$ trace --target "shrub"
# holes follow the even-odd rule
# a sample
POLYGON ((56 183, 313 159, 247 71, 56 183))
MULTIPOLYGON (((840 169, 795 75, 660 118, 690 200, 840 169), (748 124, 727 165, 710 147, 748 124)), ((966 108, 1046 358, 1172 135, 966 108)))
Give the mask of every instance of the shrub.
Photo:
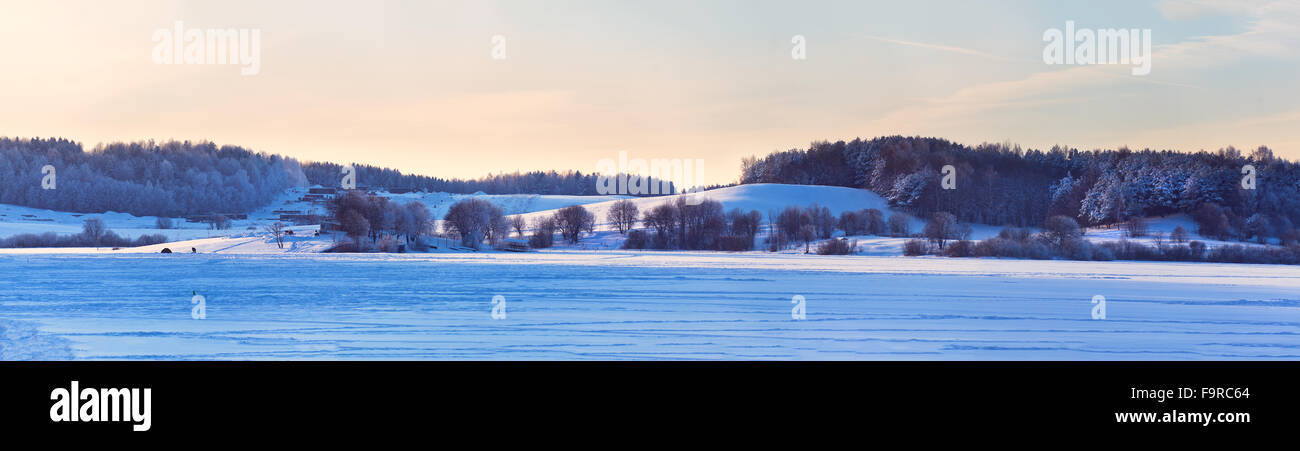
POLYGON ((1093 246, 1088 241, 1075 237, 1061 242, 1060 248, 1063 257, 1073 260, 1092 260, 1094 251, 1093 246))
POLYGON ((1000 237, 995 237, 976 243, 973 250, 974 256, 985 257, 1025 258, 1022 241, 1013 240, 1000 237))
POLYGON ((1188 245, 1179 245, 1175 244, 1164 248, 1162 254, 1163 260, 1180 261, 1191 261, 1195 259, 1192 257, 1193 252, 1188 245))
POLYGON ((959 240, 951 243, 945 250, 945 255, 949 257, 970 257, 974 255, 974 244, 968 240, 959 240))
POLYGON ((649 234, 644 230, 632 230, 627 233, 627 238, 621 247, 624 249, 646 249, 649 242, 649 234))
POLYGON ((135 246, 144 246, 164 243, 167 242, 167 237, 161 234, 146 234, 137 238, 133 244, 135 246))
POLYGON ((1289 246, 1293 245, 1300 244, 1300 229, 1293 229, 1280 234, 1280 244, 1283 246, 1289 246))
POLYGON ((843 238, 833 239, 825 241, 817 246, 816 253, 820 255, 847 255, 856 252, 857 246, 857 241, 843 238))
POLYGON ((133 240, 119 235, 106 228, 100 229, 95 228, 103 225, 101 220, 98 226, 93 225, 82 233, 71 235, 62 235, 52 232, 47 232, 40 234, 19 234, 6 238, 0 239, 0 248, 72 247, 134 247, 152 245, 167 242, 167 238, 160 234, 149 234, 143 235, 133 240))
POLYGON ((352 242, 343 242, 325 250, 324 252, 329 253, 351 253, 360 252, 360 248, 356 243, 352 242))
POLYGON ((1206 258, 1208 260, 1217 262, 1238 263, 1243 263, 1246 259, 1246 247, 1239 244, 1231 244, 1217 247, 1210 251, 1206 258))
POLYGON ((171 229, 175 227, 171 218, 165 217, 158 217, 155 222, 155 228, 162 230, 163 229, 171 229))
POLYGON ((1035 241, 1025 245, 1025 256, 1030 259, 1040 260, 1051 259, 1051 254, 1050 249, 1045 244, 1035 241))
POLYGON ((1027 229, 1012 227, 1006 227, 999 232, 999 238, 1021 242, 1027 241, 1032 234, 1031 229, 1027 229))
POLYGON ((552 247, 556 228, 554 219, 549 217, 535 219, 533 234, 529 238, 529 246, 536 249, 548 248, 552 247))
POLYGON ((1045 230, 1044 234, 1048 239, 1050 244, 1058 246, 1062 246, 1068 241, 1077 241, 1082 237, 1082 233, 1078 223, 1073 219, 1069 217, 1061 215, 1057 215, 1048 218, 1044 225, 1045 230))
POLYGON ((910 239, 905 242, 903 246, 903 254, 906 256, 916 256, 928 254, 929 248, 928 244, 925 240, 915 239, 910 239))
POLYGON ((720 237, 719 241, 721 250, 735 252, 752 250, 754 242, 753 237, 730 235, 720 237))
POLYGON ((899 213, 895 213, 889 217, 887 226, 890 235, 896 237, 905 237, 911 235, 910 226, 910 218, 903 214, 899 213))
POLYGON ((1218 205, 1214 203, 1206 203, 1197 208, 1193 213, 1193 217, 1197 224, 1199 234, 1203 236, 1216 238, 1222 240, 1227 238, 1230 233, 1230 222, 1224 210, 1218 205))
POLYGON ((1102 246, 1094 246, 1092 253, 1093 260, 1100 261, 1111 261, 1115 259, 1114 252, 1109 248, 1102 246))
POLYGON ((383 252, 394 253, 398 251, 399 240, 392 235, 386 234, 377 239, 375 244, 377 249, 383 252))

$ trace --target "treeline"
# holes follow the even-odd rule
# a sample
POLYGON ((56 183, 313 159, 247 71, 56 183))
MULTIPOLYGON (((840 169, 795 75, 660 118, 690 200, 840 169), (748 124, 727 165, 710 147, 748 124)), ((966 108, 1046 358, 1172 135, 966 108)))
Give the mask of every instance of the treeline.
POLYGON ((100 218, 89 218, 84 221, 82 233, 67 235, 50 232, 38 234, 20 234, 5 238, 0 238, 0 248, 35 248, 58 247, 133 247, 159 244, 167 241, 166 236, 159 234, 150 234, 142 235, 133 240, 129 238, 120 236, 106 227, 105 223, 100 218))
POLYGON ((1189 240, 1189 233, 1180 226, 1167 236, 1159 232, 1151 234, 1150 245, 1126 239, 1104 242, 1092 242, 1084 238, 1085 230, 1072 218, 1060 215, 1049 217, 1042 230, 1037 232, 1028 228, 1006 227, 996 236, 980 241, 969 241, 969 233, 944 233, 932 224, 946 222, 938 217, 947 213, 938 213, 922 233, 923 239, 913 239, 904 243, 904 256, 937 255, 952 257, 997 257, 1040 260, 1053 259, 1096 261, 1127 260, 1275 264, 1300 264, 1300 241, 1292 237, 1283 241, 1281 246, 1245 246, 1238 244, 1229 244, 1212 247, 1201 241, 1189 240))
MULTIPOLYGON (((475 179, 449 179, 419 175, 405 174, 398 170, 367 165, 354 165, 358 186, 393 188, 406 188, 419 191, 470 194, 481 192, 489 194, 594 195, 598 195, 597 182, 600 174, 575 171, 537 171, 494 174, 475 179)), ((303 170, 310 184, 325 186, 339 186, 343 177, 343 164, 311 162, 303 164, 303 170)), ((673 188, 662 194, 673 194, 676 186, 668 181, 665 186, 673 188)), ((646 183, 663 184, 661 179, 647 178, 646 183)))
POLYGON ((1128 149, 1084 151, 1056 146, 1046 152, 1005 144, 986 144, 970 147, 935 138, 891 136, 865 140, 814 143, 807 148, 773 153, 761 159, 750 157, 742 162, 741 183, 776 183, 833 185, 868 189, 886 198, 892 206, 921 217, 948 211, 964 222, 1018 226, 1041 226, 1049 216, 1064 215, 1088 226, 1119 223, 1131 217, 1195 212, 1207 205, 1224 216, 1223 236, 1256 236, 1261 228, 1275 235, 1300 225, 1300 165, 1274 156, 1271 150, 1263 146, 1247 155, 1231 147, 1214 152, 1133 151, 1128 149), (946 165, 953 165, 955 189, 946 190, 941 186, 946 165), (1243 167, 1254 166, 1254 189, 1243 189, 1243 167), (1254 231, 1245 224, 1255 216, 1254 231))
POLYGON ((59 138, 10 139, 0 136, 0 203, 63 211, 92 213, 115 211, 140 216, 180 216, 193 214, 246 212, 267 204, 288 187, 305 184, 306 180, 295 160, 251 151, 237 146, 218 146, 210 142, 172 142, 156 143, 152 141, 99 145, 87 153, 79 143, 59 138), (53 189, 43 189, 42 182, 48 174, 42 170, 47 165, 53 167, 53 189))

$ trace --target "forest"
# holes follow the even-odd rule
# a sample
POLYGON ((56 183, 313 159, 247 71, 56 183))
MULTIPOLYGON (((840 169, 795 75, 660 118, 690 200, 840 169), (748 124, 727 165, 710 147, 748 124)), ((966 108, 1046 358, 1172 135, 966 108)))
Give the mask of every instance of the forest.
POLYGON ((1281 236, 1300 224, 1300 168, 1297 164, 1274 156, 1270 148, 1260 147, 1247 155, 1231 147, 1212 152, 1184 153, 1166 150, 1082 150, 1057 146, 1047 151, 1025 150, 1012 144, 983 144, 971 147, 936 138, 891 136, 866 140, 813 142, 808 148, 774 152, 763 158, 749 157, 742 162, 740 182, 832 185, 868 189, 886 198, 892 206, 926 219, 941 211, 953 214, 961 222, 1040 228, 1049 217, 1060 215, 1072 218, 1085 226, 1123 223, 1133 217, 1186 213, 1193 215, 1202 226, 1201 232, 1221 239, 1281 236), (955 189, 942 189, 943 166, 955 167, 955 189))
POLYGON ((113 211, 142 216, 180 216, 192 214, 247 212, 266 205, 288 187, 306 184, 297 160, 252 151, 236 146, 218 146, 209 142, 170 141, 163 143, 148 141, 99 145, 88 152, 79 143, 59 138, 10 139, 0 136, 0 203, 63 211, 95 213, 113 211), (48 174, 42 170, 46 165, 54 167, 53 189, 45 189, 42 182, 48 174))

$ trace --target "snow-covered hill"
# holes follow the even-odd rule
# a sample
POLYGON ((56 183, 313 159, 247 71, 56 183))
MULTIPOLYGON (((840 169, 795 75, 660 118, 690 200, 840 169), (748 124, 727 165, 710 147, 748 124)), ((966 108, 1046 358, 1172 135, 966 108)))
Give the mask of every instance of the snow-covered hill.
MULTIPOLYGON (((667 196, 630 198, 641 213, 663 204, 675 202, 680 197, 691 197, 719 201, 725 210, 738 208, 744 211, 756 210, 764 215, 764 229, 770 213, 778 212, 788 206, 806 207, 815 204, 826 207, 837 217, 843 212, 872 208, 884 211, 887 217, 895 213, 882 197, 868 190, 832 186, 770 184, 749 184, 716 189, 703 192, 667 196)), ((623 237, 617 233, 607 219, 608 212, 616 200, 583 205, 596 217, 596 233, 575 246, 558 245, 558 247, 574 247, 584 249, 614 249, 622 245, 623 237)), ((874 237, 856 237, 864 255, 899 255, 904 238, 874 237)), ((974 235, 979 238, 996 235, 998 228, 978 226, 974 235)), ((523 214, 530 224, 538 218, 554 214, 554 209, 523 214)), ((920 231, 925 221, 911 217, 912 231, 920 231)), ((798 250, 791 248, 788 252, 803 252, 801 246, 798 250)), ((767 232, 760 232, 760 238, 767 232)))
MULTIPOLYGON (((156 229, 157 216, 140 217, 118 212, 92 213, 75 213, 0 204, 0 238, 21 234, 40 234, 50 232, 65 235, 80 233, 85 220, 89 218, 101 218, 109 229, 120 236, 133 239, 143 235, 163 234, 170 242, 183 242, 174 247, 221 250, 228 253, 232 242, 244 243, 251 237, 263 236, 262 228, 279 220, 281 211, 325 215, 324 207, 301 199, 308 192, 308 188, 293 188, 285 192, 269 205, 247 213, 247 219, 235 219, 228 230, 211 230, 207 224, 186 222, 184 218, 171 218, 174 229, 156 229)), ((503 195, 434 193, 415 193, 393 194, 382 191, 379 195, 401 203, 419 201, 426 204, 435 217, 442 217, 453 203, 465 198, 474 197, 485 199, 503 208, 507 214, 517 214, 613 200, 627 196, 581 196, 524 194, 503 195)), ((64 253, 74 250, 60 249, 53 252, 64 253)), ((241 245, 240 249, 251 249, 245 245, 241 245)))
MULTIPOLYGON (((736 207, 746 211, 755 210, 766 215, 770 212, 779 211, 789 205, 804 206, 815 204, 827 207, 837 216, 844 211, 873 208, 888 212, 889 208, 886 200, 869 190, 830 186, 767 184, 749 184, 716 189, 703 192, 668 196, 631 198, 633 203, 643 212, 667 202, 675 202, 678 197, 696 197, 720 202, 727 211, 736 207)), ((596 216, 598 227, 607 226, 606 217, 615 200, 584 205, 596 216)), ((539 216, 553 214, 553 209, 525 214, 530 220, 539 216)), ((557 209, 568 205, 558 205, 557 209)))

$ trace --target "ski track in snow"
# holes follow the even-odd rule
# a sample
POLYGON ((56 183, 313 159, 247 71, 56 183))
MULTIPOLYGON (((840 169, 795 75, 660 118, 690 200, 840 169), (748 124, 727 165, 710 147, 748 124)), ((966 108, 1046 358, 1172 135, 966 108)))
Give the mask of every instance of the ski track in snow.
POLYGON ((174 255, 0 254, 0 359, 80 359, 534 359, 567 360, 605 359, 1097 360, 1300 359, 1300 269, 1283 266, 881 257, 832 257, 753 253, 732 254, 679 252, 555 251, 538 253, 384 254, 174 255), (192 291, 206 297, 207 320, 190 319, 192 291), (1107 320, 1091 320, 1091 297, 1099 293, 1107 298, 1107 320), (507 298, 507 319, 492 320, 490 314, 494 294, 507 298), (791 320, 793 295, 806 297, 807 320, 791 320))

